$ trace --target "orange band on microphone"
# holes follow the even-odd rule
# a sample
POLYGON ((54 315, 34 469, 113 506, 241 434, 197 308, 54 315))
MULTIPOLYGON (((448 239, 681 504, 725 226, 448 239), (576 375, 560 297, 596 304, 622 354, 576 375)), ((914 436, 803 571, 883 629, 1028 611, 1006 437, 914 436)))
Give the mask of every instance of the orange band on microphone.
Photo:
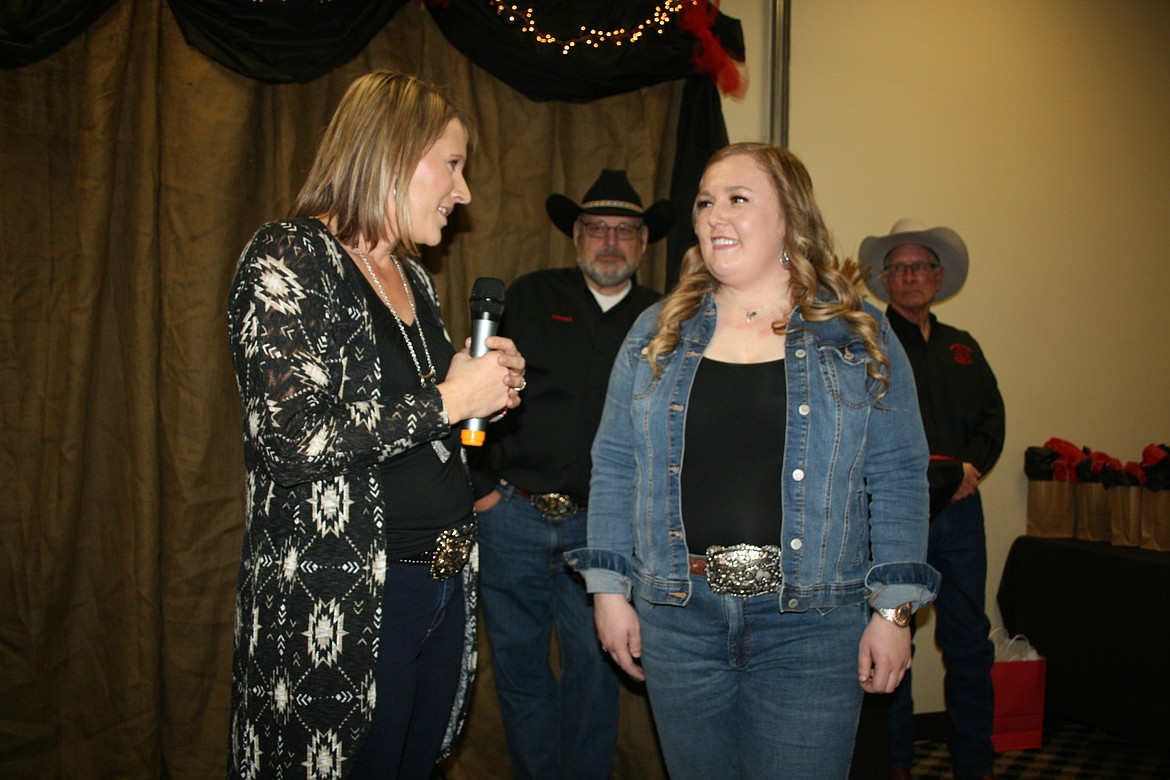
POLYGON ((463 429, 460 434, 460 438, 463 445, 468 446, 483 446, 486 436, 486 431, 482 430, 473 430, 463 429))

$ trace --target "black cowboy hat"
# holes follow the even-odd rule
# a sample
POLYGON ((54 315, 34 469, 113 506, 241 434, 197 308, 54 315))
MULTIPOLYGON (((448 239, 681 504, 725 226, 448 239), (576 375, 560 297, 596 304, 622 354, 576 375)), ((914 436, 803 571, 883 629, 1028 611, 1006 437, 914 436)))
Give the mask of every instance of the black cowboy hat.
POLYGON ((665 236, 675 222, 675 216, 668 200, 660 200, 647 209, 642 209, 642 201, 630 183, 624 170, 603 169, 600 175, 586 193, 580 205, 561 193, 550 195, 546 201, 546 209, 555 226, 567 235, 573 236, 573 225, 581 213, 617 216, 632 216, 642 218, 648 230, 648 242, 653 242, 665 236))

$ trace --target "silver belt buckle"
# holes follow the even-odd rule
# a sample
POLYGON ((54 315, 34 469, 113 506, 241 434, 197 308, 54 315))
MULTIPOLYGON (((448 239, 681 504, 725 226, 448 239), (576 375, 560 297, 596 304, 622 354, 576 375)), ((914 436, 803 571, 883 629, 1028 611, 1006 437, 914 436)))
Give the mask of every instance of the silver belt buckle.
POLYGON ((544 494, 533 494, 530 499, 533 506, 544 516, 551 519, 559 519, 583 511, 582 507, 575 502, 567 495, 559 493, 548 493, 544 494))
POLYGON ((713 545, 707 549, 707 580, 711 591, 718 594, 745 597, 779 592, 782 578, 780 547, 773 545, 761 546, 741 544, 732 546, 713 545))
POLYGON ((436 580, 444 580, 459 574, 468 563, 475 540, 475 521, 443 531, 436 539, 436 547, 430 565, 429 578, 436 580))

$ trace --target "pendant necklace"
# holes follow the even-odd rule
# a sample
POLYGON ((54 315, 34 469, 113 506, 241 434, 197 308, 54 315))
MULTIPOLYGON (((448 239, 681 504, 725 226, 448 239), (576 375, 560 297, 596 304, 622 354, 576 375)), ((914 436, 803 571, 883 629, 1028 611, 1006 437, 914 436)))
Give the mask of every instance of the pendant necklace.
MULTIPOLYGON (((392 252, 390 255, 403 286, 419 336, 426 360, 427 369, 425 373, 405 326, 391 302, 366 253, 359 247, 355 245, 354 250, 362 261, 381 299, 389 310, 406 344, 420 380, 420 386, 425 388, 433 384, 437 375, 422 326, 402 267, 396 256, 392 252)), ((450 452, 440 440, 432 440, 431 443, 441 462, 445 463, 450 456, 450 452)))
POLYGON ((759 314, 773 310, 782 305, 778 302, 763 306, 753 307, 748 307, 733 301, 734 304, 743 311, 747 322, 752 322, 759 314))
POLYGON ((777 304, 773 304, 765 307, 751 308, 740 306, 740 308, 744 310, 746 319, 748 322, 752 322, 759 313, 763 311, 769 311, 775 308, 777 304))

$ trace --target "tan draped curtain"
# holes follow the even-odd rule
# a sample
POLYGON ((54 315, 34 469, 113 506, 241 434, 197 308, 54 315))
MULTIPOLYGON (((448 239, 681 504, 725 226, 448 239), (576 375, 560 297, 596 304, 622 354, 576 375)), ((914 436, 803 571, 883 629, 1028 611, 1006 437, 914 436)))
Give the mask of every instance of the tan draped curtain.
MULTIPOLYGON (((542 203, 552 191, 578 199, 602 167, 625 168, 647 202, 667 193, 682 83, 668 84, 586 104, 531 103, 454 52, 418 4, 409 3, 354 61, 309 84, 267 85, 237 75, 189 48, 163 2, 119 2, 82 36, 43 62, 0 73, 0 621, 0 777, 217 778, 225 769, 234 588, 244 519, 240 408, 226 344, 225 297, 238 253, 259 224, 285 215, 310 161, 316 140, 345 88, 358 73, 386 66, 419 74, 441 85, 472 117, 480 136, 468 169, 473 196, 442 247, 425 258, 439 282, 447 323, 459 342, 468 330, 467 297, 476 276, 512 279, 524 270, 572 264, 571 243, 551 226, 542 203)), ((451 778, 506 777, 506 759, 486 652, 465 739, 445 770, 451 778)), ((622 777, 662 776, 643 698, 627 692, 618 767, 622 777)), ((661 290, 666 272, 662 244, 650 251, 639 280, 661 290)))

